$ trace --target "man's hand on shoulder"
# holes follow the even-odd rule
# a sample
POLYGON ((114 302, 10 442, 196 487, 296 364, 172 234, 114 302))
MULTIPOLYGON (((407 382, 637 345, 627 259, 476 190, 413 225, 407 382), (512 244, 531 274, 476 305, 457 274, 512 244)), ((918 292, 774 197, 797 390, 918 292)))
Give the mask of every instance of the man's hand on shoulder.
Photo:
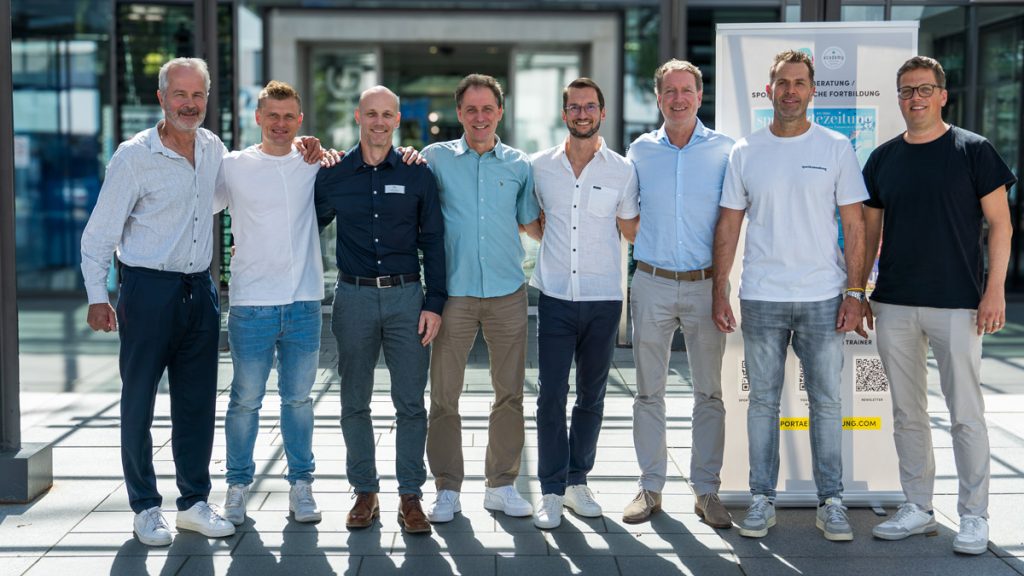
POLYGON ((412 146, 406 147, 397 147, 396 152, 402 157, 402 161, 407 165, 418 164, 426 164, 427 162, 426 158, 421 154, 412 146))
POLYGON ((421 343, 424 347, 429 345, 437 335, 442 321, 442 317, 436 313, 425 310, 421 312, 418 328, 418 333, 422 335, 421 343))
POLYGON ((320 161, 321 168, 330 168, 337 164, 341 161, 345 154, 344 151, 340 152, 332 148, 327 150, 320 161))
POLYGON ((295 137, 294 144, 297 150, 302 154, 305 161, 309 164, 314 164, 320 162, 324 155, 324 151, 320 144, 320 141, 315 137, 311 136, 295 137))
POLYGON ((115 312, 109 303, 98 303, 96 304, 90 304, 87 313, 87 324, 95 331, 100 331, 109 332, 117 330, 117 321, 115 312))

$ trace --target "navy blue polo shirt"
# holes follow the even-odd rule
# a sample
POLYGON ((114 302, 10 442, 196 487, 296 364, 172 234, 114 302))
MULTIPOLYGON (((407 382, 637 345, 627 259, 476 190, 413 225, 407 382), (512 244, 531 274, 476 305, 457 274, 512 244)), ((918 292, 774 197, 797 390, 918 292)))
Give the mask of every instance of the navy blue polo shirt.
POLYGON ((321 229, 338 217, 336 259, 339 271, 350 276, 373 277, 419 273, 418 249, 423 253, 424 282, 426 289, 423 309, 441 314, 447 297, 444 243, 444 226, 436 182, 431 170, 427 165, 405 165, 393 147, 383 162, 376 166, 366 165, 358 144, 333 168, 319 170, 315 185, 315 203, 318 222, 321 229))

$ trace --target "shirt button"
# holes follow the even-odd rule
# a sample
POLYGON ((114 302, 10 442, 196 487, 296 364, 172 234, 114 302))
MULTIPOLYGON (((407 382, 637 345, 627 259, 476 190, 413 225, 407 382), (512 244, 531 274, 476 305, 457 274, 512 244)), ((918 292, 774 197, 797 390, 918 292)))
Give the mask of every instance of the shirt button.
POLYGON ((577 185, 574 186, 577 188, 581 187, 577 184, 577 185))
POLYGON ((377 167, 374 167, 373 170, 375 172, 377 171, 377 167))
POLYGON ((377 195, 378 193, 375 189, 373 192, 374 195, 377 195))
POLYGON ((375 213, 374 216, 374 218, 378 218, 379 216, 379 215, 375 213))
POLYGON ((576 252, 576 248, 573 248, 572 251, 575 252, 576 252))
POLYGON ((374 240, 375 242, 379 242, 379 239, 375 238, 374 240))
POLYGON ((576 270, 573 270, 572 273, 575 274, 576 274, 576 270))
POLYGON ((574 229, 572 230, 576 230, 576 226, 571 227, 574 229))
POLYGON ((379 260, 377 260, 377 264, 381 264, 381 261, 379 260))
POLYGON ((198 218, 197 217, 193 220, 198 221, 198 218))
POLYGON ((577 204, 576 206, 574 203, 573 208, 577 208, 577 204))

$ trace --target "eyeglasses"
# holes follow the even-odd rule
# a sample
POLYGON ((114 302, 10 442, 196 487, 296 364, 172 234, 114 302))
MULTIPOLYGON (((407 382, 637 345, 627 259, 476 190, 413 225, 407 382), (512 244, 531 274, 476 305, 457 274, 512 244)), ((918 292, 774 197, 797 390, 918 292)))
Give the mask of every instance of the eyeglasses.
POLYGON ((923 98, 931 97, 936 89, 944 89, 944 86, 933 84, 922 84, 918 86, 905 86, 898 89, 898 97, 902 100, 908 100, 913 98, 915 92, 923 98))
POLYGON ((595 114, 600 110, 600 106, 594 103, 590 103, 582 106, 575 104, 568 105, 563 110, 570 115, 577 115, 584 111, 589 114, 595 114))

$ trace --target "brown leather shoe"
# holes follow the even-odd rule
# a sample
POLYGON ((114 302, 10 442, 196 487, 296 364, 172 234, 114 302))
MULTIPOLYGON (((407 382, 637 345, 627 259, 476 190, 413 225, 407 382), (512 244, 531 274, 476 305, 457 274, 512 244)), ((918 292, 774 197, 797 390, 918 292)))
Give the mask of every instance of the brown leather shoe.
POLYGON ((641 523, 647 521, 653 513, 660 511, 662 499, 660 493, 641 488, 635 498, 626 506, 623 516, 623 522, 631 524, 641 523))
POLYGON ((420 496, 412 494, 402 494, 398 516, 398 522, 404 528, 405 532, 412 534, 417 534, 421 533, 428 534, 432 532, 431 526, 427 518, 422 509, 420 496))
POLYGON ((707 524, 715 528, 721 528, 726 529, 732 527, 732 519, 731 515, 721 502, 717 493, 714 492, 696 496, 695 509, 695 513, 707 524))
POLYGON ((355 493, 355 503, 346 517, 346 527, 349 529, 358 529, 370 527, 379 515, 379 507, 377 493, 355 493))

